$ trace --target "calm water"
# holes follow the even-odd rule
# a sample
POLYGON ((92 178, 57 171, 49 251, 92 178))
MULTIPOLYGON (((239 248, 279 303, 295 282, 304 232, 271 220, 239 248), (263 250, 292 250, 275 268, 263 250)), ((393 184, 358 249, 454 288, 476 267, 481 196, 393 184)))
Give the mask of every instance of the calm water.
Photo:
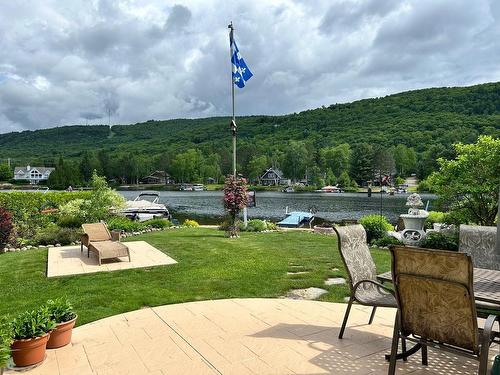
MULTIPOLYGON (((249 218, 280 219, 284 217, 285 209, 288 205, 289 210, 298 211, 308 211, 315 208, 317 217, 332 221, 339 221, 343 219, 358 219, 365 215, 380 212, 381 203, 380 194, 374 194, 369 198, 367 194, 355 193, 292 193, 270 192, 256 192, 256 207, 248 209, 249 218)), ((218 191, 188 192, 174 191, 160 191, 161 201, 174 213, 174 217, 178 216, 182 218, 189 217, 202 219, 201 221, 206 223, 210 222, 209 218, 221 217, 224 213, 222 206, 222 192, 218 191)), ((395 222, 401 213, 405 213, 408 209, 405 205, 408 194, 401 194, 392 196, 385 194, 382 197, 382 212, 390 221, 395 222)), ((431 209, 435 196, 428 194, 420 194, 425 205, 430 200, 429 209, 431 209)), ((128 199, 134 199, 140 192, 133 191, 119 191, 128 199)))

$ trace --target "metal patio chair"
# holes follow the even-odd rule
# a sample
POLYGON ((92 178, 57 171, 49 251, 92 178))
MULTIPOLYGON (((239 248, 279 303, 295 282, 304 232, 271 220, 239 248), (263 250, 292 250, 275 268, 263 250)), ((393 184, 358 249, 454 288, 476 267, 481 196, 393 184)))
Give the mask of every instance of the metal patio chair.
POLYGON ((391 248, 393 278, 398 309, 395 324, 391 352, 389 375, 395 375, 398 344, 400 338, 421 345, 422 365, 428 365, 427 346, 475 359, 479 361, 479 375, 485 375, 487 370, 489 347, 493 341, 498 342, 497 333, 493 331, 493 325, 500 318, 491 314, 486 320, 483 330, 479 332, 473 286, 473 267, 471 258, 468 254, 435 250, 395 246, 391 248))
POLYGON ((371 255, 367 242, 366 231, 362 225, 358 224, 334 228, 339 240, 338 244, 341 257, 347 271, 350 290, 351 294, 340 332, 339 333, 339 339, 342 339, 347 323, 351 308, 353 303, 357 302, 362 305, 373 307, 368 324, 372 324, 377 307, 398 307, 392 291, 377 281, 376 267, 371 255))

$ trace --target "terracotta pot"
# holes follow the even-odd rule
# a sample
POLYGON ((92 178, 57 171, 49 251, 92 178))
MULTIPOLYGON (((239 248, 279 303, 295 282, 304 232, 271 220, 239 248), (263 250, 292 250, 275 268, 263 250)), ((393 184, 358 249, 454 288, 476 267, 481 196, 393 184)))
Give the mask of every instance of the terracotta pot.
POLYGON ((16 366, 21 367, 33 365, 41 362, 45 359, 46 345, 50 334, 48 333, 43 336, 31 339, 14 340, 11 346, 12 352, 12 357, 14 362, 16 366))
POLYGON ((72 335, 72 330, 74 326, 77 319, 77 315, 75 318, 69 321, 57 324, 55 329, 51 332, 49 340, 47 344, 47 348, 52 349, 61 347, 66 345, 70 343, 72 335))

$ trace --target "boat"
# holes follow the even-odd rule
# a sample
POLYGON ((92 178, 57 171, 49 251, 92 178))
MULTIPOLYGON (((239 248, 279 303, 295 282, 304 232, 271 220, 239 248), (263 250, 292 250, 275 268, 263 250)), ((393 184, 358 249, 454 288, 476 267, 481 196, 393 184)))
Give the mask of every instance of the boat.
POLYGON ((341 193, 342 191, 338 186, 334 186, 328 185, 319 190, 316 190, 316 192, 327 193, 341 193))
POLYGON ((303 227, 307 225, 311 228, 313 221, 315 217, 313 213, 309 212, 295 211, 286 212, 286 217, 281 221, 276 224, 280 227, 289 228, 299 228, 303 227))
POLYGON ((292 186, 288 186, 286 187, 281 191, 284 193, 294 193, 295 191, 293 187, 292 186))
POLYGON ((159 193, 153 192, 142 192, 133 200, 126 201, 126 208, 121 211, 122 214, 133 220, 144 221, 155 218, 164 218, 171 219, 171 216, 166 206, 160 202, 160 198, 159 193))
POLYGON ((183 191, 202 191, 206 190, 205 186, 202 184, 183 184, 180 186, 180 190, 183 191))

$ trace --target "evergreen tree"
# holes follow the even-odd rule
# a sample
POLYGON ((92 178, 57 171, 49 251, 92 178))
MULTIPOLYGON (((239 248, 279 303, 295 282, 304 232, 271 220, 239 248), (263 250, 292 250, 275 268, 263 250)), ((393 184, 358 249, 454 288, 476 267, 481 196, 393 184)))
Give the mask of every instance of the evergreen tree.
POLYGON ((366 143, 360 143, 353 146, 351 158, 351 175, 354 180, 360 185, 368 181, 373 179, 373 171, 372 167, 373 155, 373 147, 366 143))

